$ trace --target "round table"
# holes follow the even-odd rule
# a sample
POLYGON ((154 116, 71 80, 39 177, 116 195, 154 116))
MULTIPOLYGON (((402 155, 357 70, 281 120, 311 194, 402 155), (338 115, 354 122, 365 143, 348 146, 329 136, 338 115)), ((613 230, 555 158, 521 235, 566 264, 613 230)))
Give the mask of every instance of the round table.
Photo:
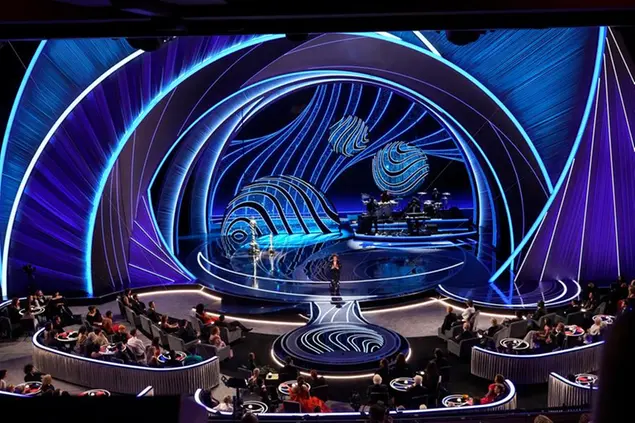
POLYGON ((103 389, 93 389, 80 393, 79 396, 82 397, 110 397, 111 395, 112 394, 108 391, 103 389))
POLYGON ((603 314, 593 315, 593 319, 594 321, 596 317, 599 317, 603 323, 604 322, 607 325, 611 325, 613 324, 615 320, 615 316, 603 314))
POLYGON ((522 339, 516 338, 504 338, 499 341, 500 346, 508 350, 516 351, 520 351, 527 350, 530 344, 522 339))
MULTIPOLYGON (((117 351, 116 346, 117 344, 112 343, 101 347, 99 351, 99 354, 104 355, 114 355, 117 351)), ((122 351, 126 351, 127 347, 124 343, 122 351)))
POLYGON ((24 382, 26 383, 21 383, 15 386, 17 392, 19 389, 22 395, 33 396, 40 394, 41 390, 42 384, 41 382, 24 382), (26 393, 25 391, 26 388, 26 393))
MULTIPOLYGON (((164 364, 169 360, 168 353, 170 352, 163 352, 157 359, 157 360, 160 364, 164 364)), ((183 361, 187 356, 188 355, 184 352, 178 351, 176 353, 176 360, 180 362, 184 362, 183 361)))
POLYGON ((77 341, 78 337, 78 332, 76 331, 68 331, 56 335, 55 339, 60 342, 67 343, 72 343, 77 341))
MULTIPOLYGON (((45 312, 45 308, 43 307, 38 306, 34 307, 31 307, 31 313, 36 316, 43 314, 45 312)), ((20 309, 19 311, 20 315, 24 315, 25 311, 25 309, 20 309)))
MULTIPOLYGON (((296 380, 288 380, 290 381, 283 382, 279 384, 278 388, 278 392, 283 395, 285 396, 289 396, 291 388, 294 384, 298 384, 296 380)), ((309 392, 311 388, 310 384, 309 384, 305 382, 305 384, 309 390, 309 392)))
POLYGON ((461 407, 473 404, 473 398, 468 395, 460 394, 454 394, 446 396, 442 400, 442 404, 446 407, 461 407))
POLYGON ((579 326, 575 325, 569 325, 565 326, 565 335, 569 337, 578 337, 584 335, 585 332, 583 328, 579 326))
POLYGON ((400 377, 394 379, 390 381, 389 386, 393 389, 400 392, 406 392, 413 384, 414 386, 414 378, 410 377, 400 377))
POLYGON ((575 382, 580 385, 587 386, 593 385, 597 385, 597 383, 599 378, 598 376, 594 374, 590 374, 582 373, 583 374, 579 374, 575 375, 575 382))
POLYGON ((268 407, 266 403, 260 401, 252 400, 247 400, 243 402, 244 411, 248 413, 256 414, 260 414, 267 413, 268 411, 268 407))

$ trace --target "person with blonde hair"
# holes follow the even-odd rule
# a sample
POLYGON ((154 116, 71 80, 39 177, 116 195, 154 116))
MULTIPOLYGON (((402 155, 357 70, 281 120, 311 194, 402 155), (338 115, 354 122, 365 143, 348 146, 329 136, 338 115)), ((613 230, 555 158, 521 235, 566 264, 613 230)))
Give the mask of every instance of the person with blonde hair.
POLYGON ((553 421, 551 419, 544 415, 539 415, 535 417, 534 422, 535 423, 553 423, 553 421))
POLYGON ((52 383, 52 376, 49 374, 47 374, 42 377, 41 393, 43 394, 48 391, 55 391, 55 388, 52 383))
POLYGON ((229 412, 233 412, 232 398, 230 395, 226 395, 221 402, 217 406, 213 408, 216 411, 229 412))

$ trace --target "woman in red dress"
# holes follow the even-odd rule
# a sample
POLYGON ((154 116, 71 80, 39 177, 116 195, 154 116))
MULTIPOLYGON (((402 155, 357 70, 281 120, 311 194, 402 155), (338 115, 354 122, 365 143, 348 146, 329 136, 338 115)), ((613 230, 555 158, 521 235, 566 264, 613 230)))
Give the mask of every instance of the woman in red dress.
POLYGON ((308 413, 315 412, 317 408, 322 412, 330 412, 330 409, 323 401, 316 397, 310 396, 308 387, 303 377, 301 376, 297 378, 297 383, 292 386, 290 392, 290 400, 299 403, 302 411, 308 413))

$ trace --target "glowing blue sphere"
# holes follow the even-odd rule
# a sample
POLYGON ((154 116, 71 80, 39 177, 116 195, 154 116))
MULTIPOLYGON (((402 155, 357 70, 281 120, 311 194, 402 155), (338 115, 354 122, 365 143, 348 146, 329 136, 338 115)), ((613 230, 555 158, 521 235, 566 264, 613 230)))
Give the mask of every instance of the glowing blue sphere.
POLYGON ((425 180, 430 170, 427 156, 424 151, 417 147, 412 146, 405 142, 399 141, 390 143, 385 146, 377 152, 373 159, 372 168, 374 181, 379 189, 398 196, 406 196, 415 193, 425 180))

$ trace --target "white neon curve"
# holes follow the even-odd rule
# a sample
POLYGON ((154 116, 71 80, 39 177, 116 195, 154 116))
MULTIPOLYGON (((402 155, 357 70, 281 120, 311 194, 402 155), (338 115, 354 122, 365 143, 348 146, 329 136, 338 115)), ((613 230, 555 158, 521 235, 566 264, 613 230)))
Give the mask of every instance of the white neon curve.
MULTIPOLYGON (((3 249, 2 272, 1 278, 3 291, 6 291, 6 286, 8 275, 8 268, 7 263, 9 252, 9 248, 13 226, 21 198, 29 178, 39 159, 49 141, 62 123, 74 109, 91 91, 112 74, 122 67, 142 54, 143 50, 137 50, 107 70, 81 92, 58 118, 45 136, 35 152, 23 176, 15 196, 8 221, 3 249)), ((89 296, 92 296, 92 284, 86 286, 89 296)))
POLYGON ((559 221, 562 209, 565 202, 568 190, 570 179, 572 175, 575 164, 575 159, 571 165, 568 177, 566 182, 564 191, 560 205, 557 213, 554 227, 552 231, 550 240, 548 248, 544 262, 539 280, 540 283, 543 280, 545 271, 548 263, 554 238, 557 231, 559 225, 559 221))
POLYGON ((608 82, 607 75, 606 62, 604 59, 604 72, 605 88, 606 110, 606 115, 608 131, 608 138, 610 162, 612 193, 614 217, 614 223, 616 242, 617 275, 617 277, 621 276, 620 263, 619 237, 617 220, 618 220, 616 203, 615 180, 614 173, 613 152, 612 148, 611 125, 609 103, 608 82))
POLYGON ((585 235, 588 205, 589 194, 591 181, 591 173, 593 162, 594 140, 595 142, 596 127, 598 111, 598 104, 601 84, 601 80, 599 79, 597 84, 597 88, 595 104, 595 109, 594 120, 592 130, 591 139, 590 160, 587 181, 586 197, 585 202, 584 215, 580 250, 579 265, 577 277, 579 281, 581 277, 581 272, 582 262, 584 247, 584 239, 585 235))
MULTIPOLYGON (((626 109, 621 89, 621 85, 617 73, 615 63, 612 52, 611 47, 609 42, 607 50, 608 50, 612 65, 612 68, 622 107, 626 124, 633 149, 635 152, 635 143, 631 129, 626 109)), ((618 48, 619 51, 619 45, 618 48)))
POLYGON ((413 31, 414 35, 421 41, 422 41, 425 46, 433 53, 439 56, 441 56, 440 52, 436 49, 428 39, 419 31, 413 31))
POLYGON ((158 273, 152 271, 130 263, 128 265, 136 269, 144 272, 153 275, 171 282, 174 282, 174 280, 158 273))
POLYGON ((612 29, 609 26, 609 32, 615 43, 617 47, 623 62, 625 66, 633 84, 634 86, 635 84, 635 79, 632 74, 630 68, 627 63, 625 58, 613 33, 612 29))

